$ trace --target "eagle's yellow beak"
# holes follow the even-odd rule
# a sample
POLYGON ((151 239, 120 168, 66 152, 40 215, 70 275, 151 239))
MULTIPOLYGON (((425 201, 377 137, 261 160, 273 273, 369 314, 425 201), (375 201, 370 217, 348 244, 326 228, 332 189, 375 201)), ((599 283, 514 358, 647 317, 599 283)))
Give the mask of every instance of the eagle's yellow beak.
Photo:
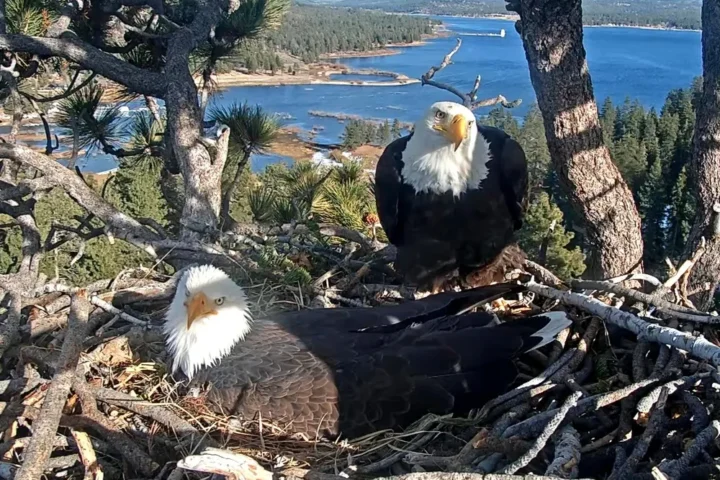
POLYGON ((204 316, 217 314, 217 311, 211 306, 211 302, 204 293, 200 292, 188 299, 184 304, 187 311, 187 328, 189 329, 195 320, 204 316))
POLYGON ((458 114, 453 117, 448 126, 439 125, 435 125, 434 129, 442 132, 447 139, 452 142, 456 150, 458 149, 462 141, 467 137, 468 131, 468 123, 461 114, 458 114))

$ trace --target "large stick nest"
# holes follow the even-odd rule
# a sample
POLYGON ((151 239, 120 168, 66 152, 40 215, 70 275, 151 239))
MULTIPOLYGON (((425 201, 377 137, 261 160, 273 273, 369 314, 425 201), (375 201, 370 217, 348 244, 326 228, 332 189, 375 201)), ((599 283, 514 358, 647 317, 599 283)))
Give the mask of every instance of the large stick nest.
MULTIPOLYGON (((180 272, 171 277, 146 269, 136 269, 78 291, 59 284, 46 284, 33 300, 24 303, 21 342, 5 352, 3 363, 0 476, 10 479, 20 464, 42 458, 33 442, 44 443, 51 459, 36 467, 49 478, 139 478, 156 479, 205 478, 194 471, 224 474, 230 478, 285 476, 324 478, 394 475, 440 478, 454 477, 515 478, 528 474, 560 478, 718 478, 719 443, 720 353, 716 335, 717 317, 695 311, 682 291, 683 279, 696 260, 694 256, 664 283, 646 275, 627 276, 608 282, 574 282, 570 287, 530 261, 525 272, 508 272, 509 278, 528 284, 528 293, 482 306, 503 318, 564 308, 576 323, 553 344, 520 359, 521 378, 514 389, 474 411, 468 418, 426 416, 404 432, 380 432, 357 439, 338 441, 309 441, 287 435, 283 428, 260 418, 246 419, 216 415, 191 399, 179 397, 169 373, 160 326, 180 272), (60 427, 48 420, 54 408, 60 427), (644 293, 627 287, 642 284, 644 293)), ((269 234, 235 235, 232 247, 245 253, 246 264, 237 263, 242 254, 225 260, 248 293, 257 316, 280 309, 358 307, 406 301, 417 294, 398 284, 388 263, 393 252, 360 233, 326 225, 319 232, 293 226, 269 234), (268 249, 293 264, 284 274, 273 271, 268 249), (309 280, 286 274, 300 266, 314 275, 309 280)))

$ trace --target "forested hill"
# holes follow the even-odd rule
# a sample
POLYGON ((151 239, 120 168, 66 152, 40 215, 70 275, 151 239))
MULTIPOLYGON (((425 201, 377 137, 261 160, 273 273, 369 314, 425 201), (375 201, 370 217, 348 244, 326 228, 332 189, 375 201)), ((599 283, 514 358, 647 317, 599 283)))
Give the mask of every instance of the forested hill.
MULTIPOLYGON (((636 0, 621 3, 613 0, 584 0, 583 4, 584 22, 589 25, 598 25, 609 24, 643 26, 661 26, 690 29, 701 29, 700 16, 701 0, 636 0)), ((357 7, 395 12, 443 15, 477 16, 493 14, 507 14, 505 0, 406 0, 402 1, 392 0, 302 0, 305 2, 338 6, 357 7)))
POLYGON ((305 62, 316 62, 322 54, 349 51, 367 51, 380 48, 389 43, 408 43, 420 40, 423 35, 432 33, 432 22, 426 17, 395 15, 366 10, 294 5, 283 21, 282 28, 268 34, 264 39, 246 42, 241 57, 248 62, 250 67, 257 65, 261 68, 270 68, 264 63, 274 58, 274 53, 281 52, 289 53, 305 62))

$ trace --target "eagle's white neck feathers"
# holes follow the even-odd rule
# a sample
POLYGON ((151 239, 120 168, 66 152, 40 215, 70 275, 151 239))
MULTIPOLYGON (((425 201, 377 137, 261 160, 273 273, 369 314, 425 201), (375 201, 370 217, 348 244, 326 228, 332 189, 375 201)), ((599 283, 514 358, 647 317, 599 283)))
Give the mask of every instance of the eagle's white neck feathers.
POLYGON ((230 352, 237 342, 243 340, 251 328, 252 319, 243 290, 222 271, 210 265, 189 268, 178 283, 175 295, 167 312, 164 327, 167 347, 172 357, 172 372, 182 370, 189 379, 202 367, 211 366, 230 352), (208 309, 211 313, 199 315, 188 328, 189 307, 185 305, 200 297, 207 299, 208 309))
POLYGON ((489 144, 476 128, 474 113, 462 105, 452 102, 438 102, 432 105, 424 117, 415 124, 414 132, 402 154, 404 165, 402 173, 404 181, 412 186, 417 193, 428 192, 440 194, 450 191, 457 196, 469 189, 478 188, 480 184, 488 175, 487 163, 490 159, 489 144), (444 136, 433 127, 439 123, 460 114, 471 124, 467 131, 467 136, 457 148, 444 136), (443 119, 438 119, 438 112, 442 112, 443 119))

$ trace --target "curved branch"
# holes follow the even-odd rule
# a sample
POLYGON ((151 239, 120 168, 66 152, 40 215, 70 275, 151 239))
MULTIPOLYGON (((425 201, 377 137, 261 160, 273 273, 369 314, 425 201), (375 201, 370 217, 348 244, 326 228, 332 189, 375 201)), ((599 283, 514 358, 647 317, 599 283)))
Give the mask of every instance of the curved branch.
POLYGON ((80 71, 79 69, 71 82, 71 84, 66 91, 60 94, 49 97, 36 97, 28 93, 20 92, 27 99, 41 103, 52 102, 66 98, 76 93, 87 85, 95 78, 97 74, 93 72, 77 86, 73 87, 79 75, 80 71))
POLYGON ((163 98, 165 94, 167 83, 164 75, 136 67, 124 61, 74 38, 48 38, 15 34, 0 35, 0 48, 16 52, 23 52, 50 57, 61 57, 78 64, 94 72, 118 83, 137 93, 163 98))

